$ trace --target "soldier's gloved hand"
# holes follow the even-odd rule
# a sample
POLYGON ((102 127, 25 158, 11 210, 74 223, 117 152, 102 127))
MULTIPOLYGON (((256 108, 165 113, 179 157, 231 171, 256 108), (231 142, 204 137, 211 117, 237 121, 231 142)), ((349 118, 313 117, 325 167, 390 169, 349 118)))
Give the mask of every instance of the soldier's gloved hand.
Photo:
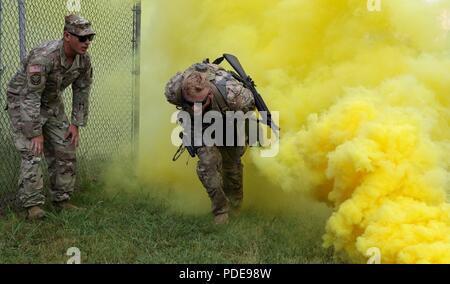
POLYGON ((44 136, 42 135, 35 137, 31 139, 31 144, 34 155, 39 156, 42 154, 43 150, 44 140, 44 136))
POLYGON ((65 139, 71 138, 71 145, 75 145, 77 148, 79 144, 79 134, 78 127, 75 125, 71 124, 68 129, 68 131, 65 136, 65 139))

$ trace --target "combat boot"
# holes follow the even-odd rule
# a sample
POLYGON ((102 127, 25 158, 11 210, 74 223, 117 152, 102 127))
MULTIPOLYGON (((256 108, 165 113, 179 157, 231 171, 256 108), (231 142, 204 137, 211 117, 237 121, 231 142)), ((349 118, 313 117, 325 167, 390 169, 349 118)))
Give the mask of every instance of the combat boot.
POLYGON ((63 210, 81 210, 83 209, 72 204, 69 201, 65 200, 67 201, 55 202, 53 203, 55 208, 60 211, 63 210))
POLYGON ((218 225, 228 224, 228 217, 229 219, 228 213, 225 213, 217 215, 214 217, 214 222, 217 226, 218 225))
POLYGON ((45 216, 45 211, 38 206, 33 206, 27 209, 28 213, 27 218, 29 220, 39 220, 44 218, 45 216))

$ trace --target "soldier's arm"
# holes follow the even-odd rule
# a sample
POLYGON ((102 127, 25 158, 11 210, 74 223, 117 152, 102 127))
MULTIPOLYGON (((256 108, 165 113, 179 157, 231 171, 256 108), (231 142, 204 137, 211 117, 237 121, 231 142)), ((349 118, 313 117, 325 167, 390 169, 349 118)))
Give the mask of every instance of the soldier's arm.
POLYGON ((256 109, 254 96, 250 90, 244 87, 243 88, 241 92, 241 108, 243 112, 255 111, 256 109))
POLYGON ((41 97, 45 87, 49 70, 49 65, 46 59, 41 57, 29 58, 26 72, 27 76, 27 90, 24 94, 23 100, 21 102, 21 117, 23 125, 22 128, 22 132, 28 139, 42 135, 42 126, 43 120, 41 116, 41 97))
POLYGON ((243 111, 244 113, 255 110, 255 101, 252 92, 248 89, 244 87, 241 83, 235 80, 228 81, 226 86, 227 88, 227 101, 230 108, 234 111, 243 111))
POLYGON ((73 94, 72 111, 71 121, 73 125, 80 127, 86 126, 88 118, 89 110, 89 97, 91 89, 93 78, 93 71, 89 57, 84 72, 76 79, 72 85, 73 94))

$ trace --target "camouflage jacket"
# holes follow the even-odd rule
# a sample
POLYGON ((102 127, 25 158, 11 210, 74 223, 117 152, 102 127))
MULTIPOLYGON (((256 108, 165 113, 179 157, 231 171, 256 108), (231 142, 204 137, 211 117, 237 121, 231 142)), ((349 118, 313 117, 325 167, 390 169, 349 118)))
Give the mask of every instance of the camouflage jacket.
POLYGON ((73 92, 71 121, 73 125, 82 126, 86 126, 89 110, 89 96, 92 82, 93 72, 89 55, 77 55, 74 60, 71 66, 67 63, 62 40, 47 42, 32 50, 30 52, 26 59, 22 62, 22 66, 10 82, 8 86, 8 93, 20 96, 20 129, 25 136, 29 138, 38 136, 42 134, 42 127, 49 116, 61 117, 64 113, 64 107, 62 95, 64 90, 71 84, 73 92))

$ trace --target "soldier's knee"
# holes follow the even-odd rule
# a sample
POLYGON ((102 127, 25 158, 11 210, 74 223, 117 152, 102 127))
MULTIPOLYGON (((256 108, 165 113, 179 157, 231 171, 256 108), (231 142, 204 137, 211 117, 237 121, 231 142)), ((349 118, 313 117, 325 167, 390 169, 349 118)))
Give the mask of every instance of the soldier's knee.
POLYGON ((58 160, 67 161, 75 161, 76 159, 76 153, 74 148, 70 147, 57 147, 55 150, 54 154, 56 159, 58 160))
POLYGON ((70 150, 64 149, 57 149, 54 153, 54 157, 50 157, 55 159, 56 165, 60 174, 71 173, 69 174, 74 174, 76 165, 76 157, 75 152, 70 150))
POLYGON ((243 169, 243 165, 240 159, 236 159, 238 160, 224 160, 223 163, 223 169, 227 171, 242 171, 243 169))
POLYGON ((31 167, 35 167, 39 166, 42 160, 43 159, 39 156, 36 156, 33 152, 29 151, 21 151, 20 153, 22 161, 26 166, 31 167))
POLYGON ((221 168, 222 158, 220 153, 216 147, 205 147, 198 149, 197 153, 199 158, 197 166, 197 174, 199 178, 208 191, 213 191, 217 189, 222 187, 222 183, 221 168))
POLYGON ((68 154, 70 154, 75 155, 76 151, 76 146, 73 144, 71 144, 70 139, 65 141, 60 145, 58 145, 55 147, 57 151, 64 152, 68 154))
POLYGON ((215 170, 220 168, 222 164, 222 157, 219 151, 214 147, 205 147, 198 149, 198 151, 197 151, 199 159, 197 168, 201 170, 204 169, 211 169, 215 170))
POLYGON ((30 152, 21 152, 21 156, 22 160, 21 165, 19 183, 19 188, 26 192, 31 191, 36 191, 40 190, 43 186, 43 178, 41 166, 41 157, 36 156, 30 152))

